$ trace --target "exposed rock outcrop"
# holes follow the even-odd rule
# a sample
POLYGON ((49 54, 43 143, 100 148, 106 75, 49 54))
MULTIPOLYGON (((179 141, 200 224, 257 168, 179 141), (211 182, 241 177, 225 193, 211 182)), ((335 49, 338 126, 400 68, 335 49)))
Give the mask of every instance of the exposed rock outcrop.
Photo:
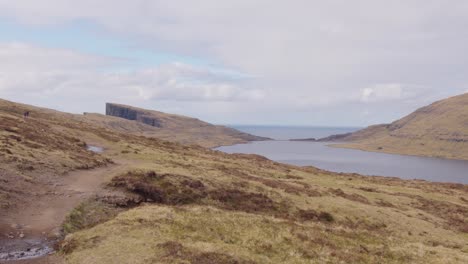
POLYGON ((137 110, 137 109, 124 106, 110 103, 106 103, 106 115, 118 117, 141 122, 148 125, 155 127, 161 127, 161 121, 156 118, 149 116, 143 111, 137 110))
POLYGON ((135 134, 158 138, 188 144, 196 144, 207 147, 214 147, 224 145, 229 145, 253 141, 268 140, 268 138, 256 136, 233 129, 228 127, 211 124, 198 119, 179 115, 171 114, 124 105, 111 103, 106 103, 106 119, 95 115, 87 115, 86 117, 104 125, 112 129, 116 129, 122 132, 135 134), (137 122, 122 122, 121 118, 137 122))

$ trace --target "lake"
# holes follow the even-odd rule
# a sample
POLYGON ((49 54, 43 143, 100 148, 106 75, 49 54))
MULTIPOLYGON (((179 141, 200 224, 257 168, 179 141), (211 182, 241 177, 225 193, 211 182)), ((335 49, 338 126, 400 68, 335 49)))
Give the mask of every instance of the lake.
POLYGON ((313 166, 323 169, 336 172, 358 173, 365 175, 390 176, 406 179, 422 179, 430 181, 463 183, 468 185, 468 161, 453 160, 423 157, 367 152, 358 150, 329 147, 330 143, 289 141, 284 140, 290 138, 308 138, 313 137, 318 138, 338 133, 352 132, 358 128, 325 128, 303 127, 264 127, 242 126, 232 126, 235 128, 245 132, 281 140, 264 141, 221 147, 216 149, 229 153, 239 153, 258 154, 279 162, 302 166, 313 166))

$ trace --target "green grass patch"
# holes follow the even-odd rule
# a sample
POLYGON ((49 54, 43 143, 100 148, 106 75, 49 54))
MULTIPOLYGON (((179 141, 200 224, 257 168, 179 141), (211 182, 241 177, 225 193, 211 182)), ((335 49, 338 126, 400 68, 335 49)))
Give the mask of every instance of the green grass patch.
POLYGON ((109 220, 115 217, 118 213, 123 211, 125 209, 117 207, 113 205, 102 202, 96 199, 91 199, 82 203, 70 212, 66 218, 63 224, 63 230, 65 234, 73 233, 80 230, 92 227, 98 224, 109 220))

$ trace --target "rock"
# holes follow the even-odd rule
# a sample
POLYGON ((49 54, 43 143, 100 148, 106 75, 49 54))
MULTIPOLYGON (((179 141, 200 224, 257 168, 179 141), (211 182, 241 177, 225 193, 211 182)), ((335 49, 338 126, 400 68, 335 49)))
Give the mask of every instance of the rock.
POLYGON ((52 238, 58 238, 62 236, 60 235, 62 235, 60 231, 54 231, 52 235, 52 238))
POLYGON ((106 115, 118 117, 130 120, 138 121, 145 124, 155 127, 161 127, 161 123, 160 120, 149 115, 143 111, 139 110, 129 107, 110 103, 106 103, 106 115))
POLYGON ((21 229, 22 227, 22 225, 18 224, 13 224, 10 226, 14 229, 21 229))

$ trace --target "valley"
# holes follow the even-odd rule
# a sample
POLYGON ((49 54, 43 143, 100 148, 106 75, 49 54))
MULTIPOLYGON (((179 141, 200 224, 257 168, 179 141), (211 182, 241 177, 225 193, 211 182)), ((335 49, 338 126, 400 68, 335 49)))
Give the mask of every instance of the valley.
POLYGON ((0 103, 1 194, 0 224, 3 228, 1 241, 23 241, 27 239, 57 239, 53 255, 12 263, 205 263, 305 263, 316 262, 403 263, 464 263, 468 261, 467 227, 468 207, 468 185, 452 183, 440 183, 384 177, 372 177, 349 173, 335 173, 314 168, 282 164, 257 155, 229 154, 199 146, 182 144, 114 129, 105 122, 89 121, 88 115, 75 115, 4 101, 0 103), (89 151, 89 146, 99 146, 103 152, 89 151), (21 114, 27 110, 32 113, 25 119, 21 114))

